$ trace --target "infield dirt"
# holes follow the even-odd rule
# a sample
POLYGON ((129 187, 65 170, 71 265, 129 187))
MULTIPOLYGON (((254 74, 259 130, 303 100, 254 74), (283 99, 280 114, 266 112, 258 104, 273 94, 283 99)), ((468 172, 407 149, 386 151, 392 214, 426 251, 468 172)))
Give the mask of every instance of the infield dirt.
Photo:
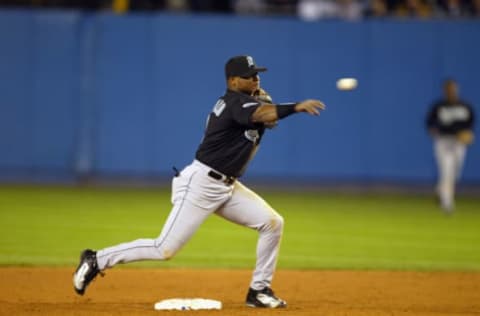
POLYGON ((279 310, 252 309, 244 306, 244 300, 251 272, 242 270, 134 269, 116 268, 108 271, 105 277, 98 277, 90 286, 85 296, 78 296, 74 293, 71 280, 74 268, 31 268, 5 267, 0 269, 0 315, 170 315, 273 315, 366 316, 396 316, 419 315, 431 316, 480 315, 480 272, 406 272, 374 271, 335 271, 313 270, 303 271, 281 270, 276 273, 273 287, 277 294, 288 302, 288 308, 279 310), (152 306, 159 300, 176 297, 183 298, 195 297, 216 299, 223 302, 223 309, 219 311, 155 311, 152 306))

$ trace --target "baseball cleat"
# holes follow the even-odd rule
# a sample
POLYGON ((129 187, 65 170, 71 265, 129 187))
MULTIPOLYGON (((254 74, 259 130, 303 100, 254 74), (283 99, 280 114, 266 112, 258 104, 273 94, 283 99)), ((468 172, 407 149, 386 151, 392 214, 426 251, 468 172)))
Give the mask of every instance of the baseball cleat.
POLYGON ((287 306, 287 303, 283 300, 275 296, 275 295, 271 288, 267 287, 261 290, 255 290, 251 288, 249 289, 246 300, 246 305, 250 307, 263 308, 283 308, 287 306))
POLYGON ((93 281, 98 274, 101 273, 98 267, 96 256, 96 252, 89 249, 85 249, 81 254, 80 258, 80 262, 74 274, 73 278, 73 282, 74 288, 77 294, 83 295, 87 287, 91 281, 93 281))

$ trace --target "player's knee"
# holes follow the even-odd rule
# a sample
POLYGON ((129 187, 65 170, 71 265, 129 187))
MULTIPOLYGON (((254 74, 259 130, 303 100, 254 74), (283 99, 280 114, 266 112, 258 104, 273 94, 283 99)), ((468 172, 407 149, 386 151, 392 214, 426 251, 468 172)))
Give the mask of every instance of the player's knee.
POLYGON ((166 260, 167 261, 173 258, 175 254, 176 253, 166 250, 164 250, 162 254, 163 260, 166 260))
POLYGON ((156 250, 155 259, 158 260, 164 260, 166 261, 172 259, 176 253, 176 251, 172 249, 165 247, 157 247, 156 250))
POLYGON ((276 216, 272 217, 269 225, 272 231, 278 232, 280 233, 283 231, 284 221, 283 217, 280 215, 276 214, 276 216))

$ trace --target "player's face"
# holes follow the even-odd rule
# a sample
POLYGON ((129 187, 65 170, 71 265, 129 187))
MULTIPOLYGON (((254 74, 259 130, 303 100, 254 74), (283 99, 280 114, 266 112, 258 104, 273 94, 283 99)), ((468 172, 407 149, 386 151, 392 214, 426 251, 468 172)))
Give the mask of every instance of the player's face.
POLYGON ((448 81, 444 86, 444 93, 446 98, 451 101, 455 101, 458 97, 458 87, 456 83, 452 81, 448 81))
POLYGON ((247 94, 251 94, 255 91, 259 89, 260 85, 260 79, 258 74, 255 74, 249 77, 236 77, 235 84, 236 82, 236 87, 238 90, 247 94))

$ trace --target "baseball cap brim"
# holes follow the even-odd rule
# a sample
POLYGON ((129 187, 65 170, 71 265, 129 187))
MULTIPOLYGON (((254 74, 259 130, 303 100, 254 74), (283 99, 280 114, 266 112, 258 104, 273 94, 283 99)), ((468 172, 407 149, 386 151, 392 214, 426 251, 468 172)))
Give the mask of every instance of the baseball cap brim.
POLYGON ((267 71, 267 68, 263 67, 252 67, 254 68, 250 68, 247 72, 239 76, 244 77, 249 77, 254 75, 255 74, 259 72, 263 72, 267 71))

